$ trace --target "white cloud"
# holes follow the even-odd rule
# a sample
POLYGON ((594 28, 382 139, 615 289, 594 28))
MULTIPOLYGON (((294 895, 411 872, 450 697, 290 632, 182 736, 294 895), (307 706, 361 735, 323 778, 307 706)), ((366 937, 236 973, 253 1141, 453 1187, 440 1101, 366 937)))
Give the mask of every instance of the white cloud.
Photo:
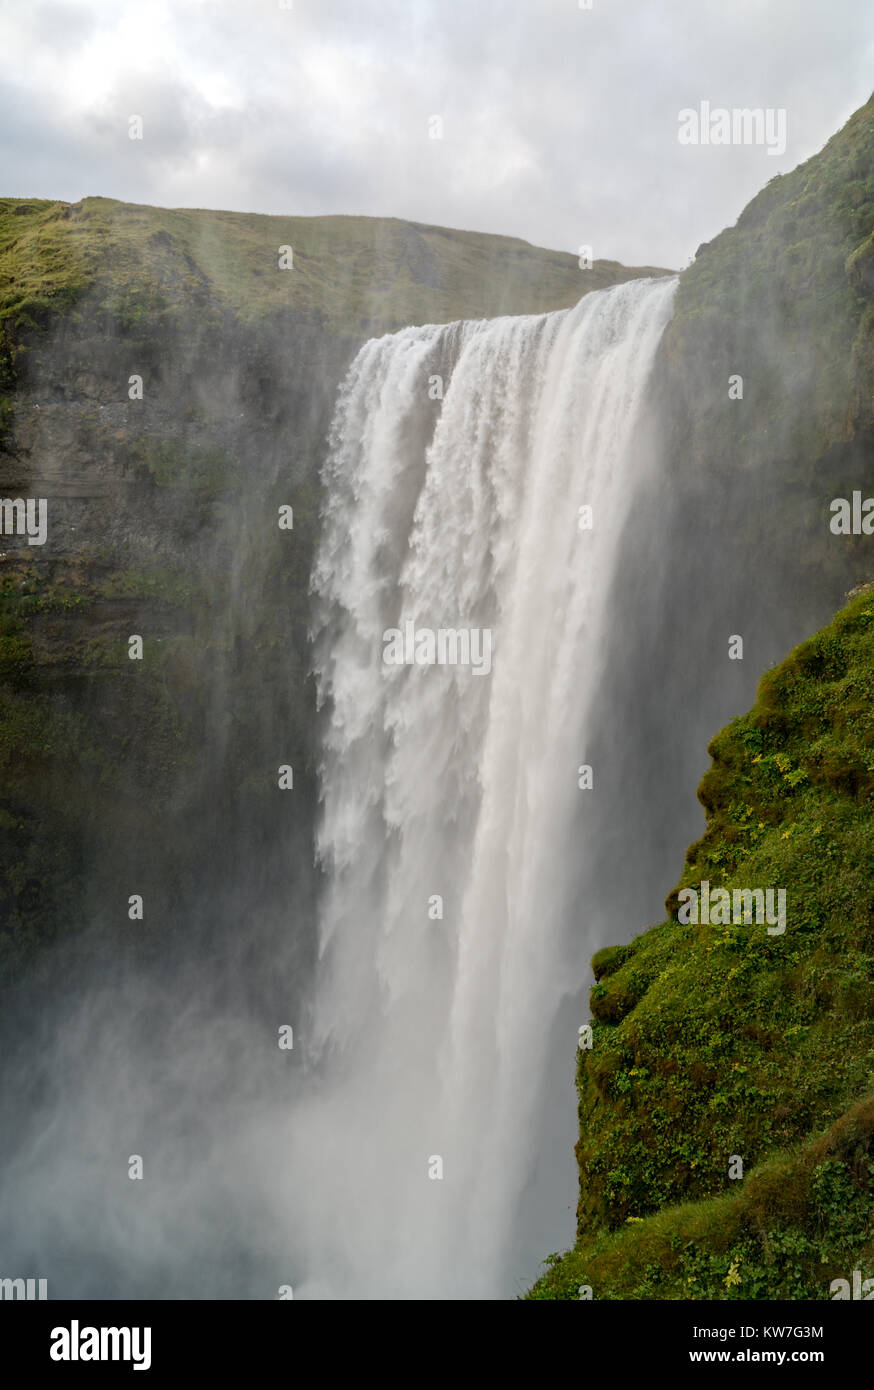
POLYGON ((74 199, 91 192, 151 203, 293 213, 371 213, 522 236, 537 243, 572 250, 585 240, 601 255, 637 262, 681 265, 695 246, 731 222, 764 182, 813 153, 869 94, 870 59, 874 54, 874 12, 867 0, 826 7, 818 0, 670 0, 596 0, 590 12, 568 0, 297 0, 290 12, 271 0, 40 0, 28 6, 0 0, 0 85, 6 114, 0 136, 4 194, 74 199), (716 104, 786 107, 790 138, 785 158, 767 158, 759 148, 682 148, 676 138, 678 111, 705 98, 716 104), (127 140, 127 117, 136 112, 146 121, 143 143, 127 140), (428 141, 427 120, 434 113, 445 119, 444 141, 428 141))

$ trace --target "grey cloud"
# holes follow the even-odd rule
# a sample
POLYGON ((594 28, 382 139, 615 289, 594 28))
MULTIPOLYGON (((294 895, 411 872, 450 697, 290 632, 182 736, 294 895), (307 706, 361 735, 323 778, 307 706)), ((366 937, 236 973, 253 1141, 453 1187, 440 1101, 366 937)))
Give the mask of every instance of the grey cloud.
POLYGON ((0 65, 7 92, 3 192, 75 199, 88 191, 140 201, 270 212, 391 215, 513 235, 570 250, 587 241, 598 255, 675 266, 736 216, 759 187, 813 153, 868 96, 874 22, 867 0, 826 7, 817 0, 738 0, 729 7, 714 0, 594 0, 592 11, 581 11, 572 0, 490 0, 474 6, 464 1, 296 0, 293 10, 239 0, 168 5, 169 31, 159 57, 140 54, 134 42, 114 50, 110 89, 87 103, 70 99, 62 71, 53 82, 52 55, 67 54, 72 71, 92 41, 105 41, 126 14, 136 14, 131 32, 149 36, 152 11, 123 0, 111 6, 94 3, 36 5, 22 17, 9 5, 0 8, 3 29, 24 25, 38 52, 28 81, 0 65), (790 142, 783 158, 769 158, 761 148, 686 148, 677 143, 677 112, 704 98, 717 105, 786 107, 790 142), (135 151, 125 132, 129 113, 144 115, 145 139, 135 151), (436 113, 446 122, 443 141, 428 141, 426 120, 436 113))

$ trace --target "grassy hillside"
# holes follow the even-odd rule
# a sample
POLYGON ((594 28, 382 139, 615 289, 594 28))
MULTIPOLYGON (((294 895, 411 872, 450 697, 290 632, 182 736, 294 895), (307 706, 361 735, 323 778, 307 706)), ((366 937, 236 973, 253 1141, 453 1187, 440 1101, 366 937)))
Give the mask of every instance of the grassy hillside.
POLYGON ((185 209, 169 210, 92 197, 75 204, 37 200, 0 199, 0 320, 10 319, 21 327, 44 323, 49 315, 92 290, 136 316, 164 304, 210 300, 215 308, 231 310, 246 322, 283 311, 319 319, 328 331, 366 337, 413 323, 539 312, 570 306, 585 292, 640 275, 668 273, 652 267, 627 268, 616 262, 597 261, 586 271, 571 254, 540 249, 518 239, 372 217, 285 217, 185 209), (279 248, 292 246, 292 269, 279 269, 279 248))
POLYGON ((605 1298, 825 1298, 830 1280, 861 1268, 874 1275, 874 687, 874 585, 857 594, 832 622, 762 677, 755 707, 720 733, 709 746, 713 763, 698 792, 707 815, 707 831, 689 850, 682 878, 667 900, 670 918, 626 945, 602 950, 593 959, 592 1048, 578 1052, 580 1190, 577 1249, 552 1263, 530 1298, 576 1298, 581 1283, 605 1298), (769 934, 764 924, 683 924, 678 918, 678 893, 705 880, 714 888, 783 887, 787 893, 786 932, 769 934), (729 1176, 734 1156, 742 1158, 744 1177, 729 1176))

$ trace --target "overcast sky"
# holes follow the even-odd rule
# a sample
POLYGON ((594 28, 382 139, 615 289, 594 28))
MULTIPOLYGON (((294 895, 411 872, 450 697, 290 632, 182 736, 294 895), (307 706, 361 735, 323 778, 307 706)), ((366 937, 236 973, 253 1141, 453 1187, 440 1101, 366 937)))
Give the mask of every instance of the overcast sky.
POLYGON ((306 215, 332 213, 387 215, 515 236, 567 251, 591 243, 595 256, 680 268, 700 242, 734 221, 749 198, 770 179, 813 154, 870 94, 874 83, 874 0, 592 0, 588 10, 576 0, 293 0, 289 9, 277 0, 0 0, 0 195, 68 199, 97 194, 153 204, 306 215), (705 100, 718 107, 785 108, 789 133, 785 154, 775 158, 761 146, 688 146, 678 142, 678 113, 705 100), (129 116, 142 116, 143 140, 128 139, 129 116), (443 119, 443 139, 428 138, 433 116, 443 119))

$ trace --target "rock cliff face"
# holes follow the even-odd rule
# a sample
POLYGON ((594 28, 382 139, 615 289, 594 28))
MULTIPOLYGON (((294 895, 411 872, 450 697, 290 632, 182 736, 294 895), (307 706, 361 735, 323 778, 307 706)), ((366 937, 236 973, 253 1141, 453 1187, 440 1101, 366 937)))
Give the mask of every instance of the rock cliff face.
POLYGON ((303 219, 152 209, 91 197, 76 205, 17 200, 0 201, 0 434, 0 496, 46 498, 49 521, 45 546, 7 535, 0 563, 0 987, 20 985, 29 962, 39 975, 50 968, 43 946, 60 944, 65 973, 81 946, 84 969, 106 931, 116 959, 132 893, 144 897, 155 957, 175 946, 183 921, 203 955, 238 948, 241 915, 293 902, 304 922, 312 880, 314 698, 307 674, 308 577, 319 509, 318 475, 337 384, 362 339, 412 322, 564 307, 588 290, 651 271, 602 262, 582 270, 574 257, 503 238, 377 219, 303 219), (295 798, 278 795, 278 768, 294 766, 295 798), (255 884, 256 900, 239 904, 241 878, 255 884), (130 637, 143 637, 143 661, 128 659, 130 637), (279 529, 280 507, 292 507, 293 530, 279 529))
POLYGON ((665 337, 663 390, 667 405, 667 448, 677 486, 688 488, 687 515, 706 530, 676 537, 685 564, 712 539, 721 551, 745 553, 748 590, 766 584, 775 596, 790 571, 794 582, 785 589, 796 614, 806 618, 809 631, 826 620, 852 582, 864 577, 870 559, 864 539, 834 545, 828 529, 828 504, 837 493, 868 483, 874 425, 874 282, 870 273, 874 232, 874 97, 821 151, 790 174, 773 178, 731 227, 706 246, 680 281, 673 321, 665 337))

